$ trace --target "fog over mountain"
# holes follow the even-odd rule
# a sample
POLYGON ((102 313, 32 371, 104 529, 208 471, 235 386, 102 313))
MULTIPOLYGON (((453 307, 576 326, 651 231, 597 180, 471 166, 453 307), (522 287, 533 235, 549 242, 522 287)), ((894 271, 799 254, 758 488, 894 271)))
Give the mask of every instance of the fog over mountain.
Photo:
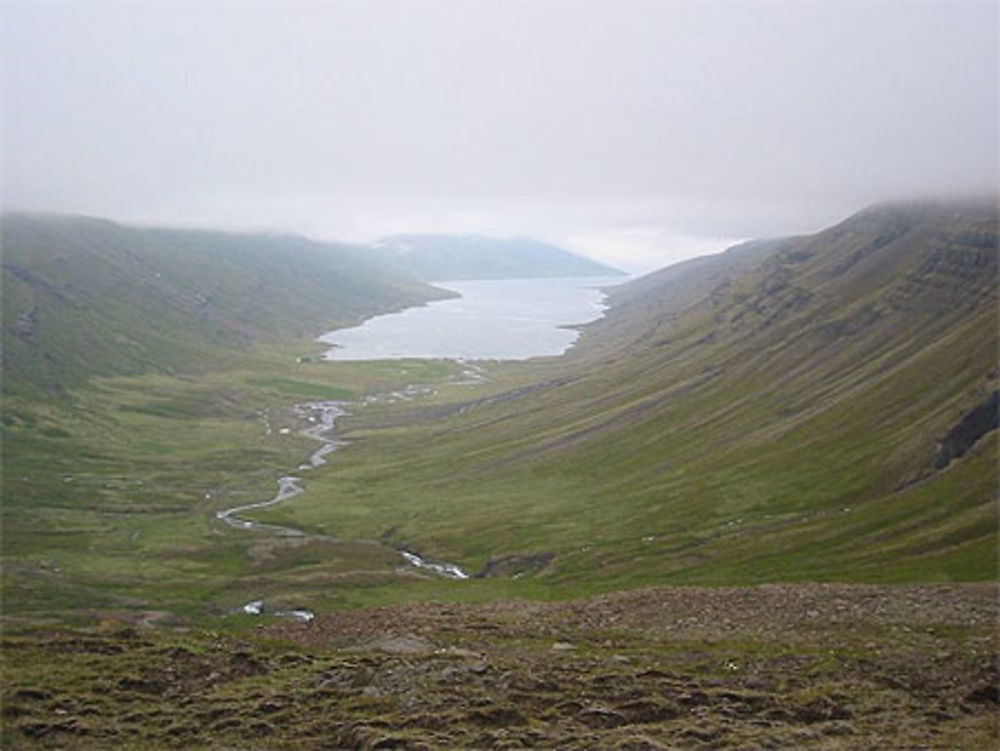
POLYGON ((123 220, 247 229, 287 229, 325 238, 365 240, 409 231, 538 236, 634 270, 721 248, 732 239, 814 230, 870 202, 914 196, 995 192, 997 180, 997 5, 990 0, 840 0, 814 3, 795 0, 594 0, 564 1, 340 0, 329 2, 45 2, 10 0, 3 6, 3 201, 6 208, 87 213, 123 220))

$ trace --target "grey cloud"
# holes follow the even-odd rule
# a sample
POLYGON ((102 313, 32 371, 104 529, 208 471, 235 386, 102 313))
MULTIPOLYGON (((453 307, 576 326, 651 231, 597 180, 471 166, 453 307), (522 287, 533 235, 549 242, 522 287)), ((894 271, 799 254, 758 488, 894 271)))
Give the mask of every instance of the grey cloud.
POLYGON ((269 2, 7 2, 3 11, 3 198, 6 206, 84 212, 129 219, 301 230, 328 236, 452 228, 547 235, 625 231, 631 226, 676 227, 681 234, 756 235, 810 228, 872 201, 921 194, 997 190, 997 7, 991 1, 623 0, 269 2))

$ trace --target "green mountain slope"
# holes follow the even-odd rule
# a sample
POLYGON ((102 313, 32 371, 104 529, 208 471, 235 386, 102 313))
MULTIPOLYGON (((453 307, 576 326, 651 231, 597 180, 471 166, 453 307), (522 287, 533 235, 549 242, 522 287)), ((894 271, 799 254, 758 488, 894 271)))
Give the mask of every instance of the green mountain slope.
POLYGON ((498 238, 479 236, 465 236, 409 234, 385 238, 371 248, 372 256, 407 270, 428 281, 575 276, 598 276, 621 275, 621 271, 547 243, 527 238, 498 238))
POLYGON ((605 319, 589 327, 583 342, 569 357, 509 370, 538 383, 454 408, 427 410, 437 419, 414 424, 415 413, 365 432, 365 444, 344 454, 336 483, 316 495, 323 509, 305 500, 282 513, 293 520, 344 525, 360 536, 382 534, 484 572, 529 570, 552 585, 604 588, 651 582, 739 582, 802 579, 914 580, 991 578, 996 575, 996 420, 969 417, 978 409, 987 414, 997 386, 997 215, 994 205, 919 205, 874 207, 818 235, 747 246, 636 282, 615 294, 616 305, 605 319), (965 424, 965 452, 942 461, 942 447, 965 424))
MULTIPOLYGON (((245 360, 245 367, 182 377, 159 374, 95 379, 67 400, 4 396, 0 521, 5 736, 16 748, 319 747, 648 747, 679 742, 714 747, 988 747, 996 734, 996 584, 926 584, 997 577, 997 214, 993 206, 924 206, 873 209, 816 236, 746 245, 660 272, 614 292, 615 306, 568 356, 509 365, 411 361, 327 363, 284 356, 245 360), (332 437, 349 439, 325 465, 304 469, 317 425, 292 405, 311 398, 351 400, 332 437), (726 587, 659 586, 570 599, 644 584, 749 583, 810 580, 915 581, 919 586, 808 584, 726 587), (479 573, 469 580, 446 578, 403 562, 398 546, 479 573), (237 504, 247 517, 297 527, 303 534, 229 527, 216 514, 237 504), (267 510, 245 507, 275 496, 275 480, 293 468, 305 492, 267 510)), ((243 320, 254 343, 295 322, 297 276, 276 279, 273 318, 243 320)), ((119 320, 94 315, 78 291, 84 270, 38 295, 51 308, 118 331, 119 320)), ((162 335, 142 305, 106 309, 134 317, 135 334, 162 335)), ((34 337, 36 321, 27 314, 10 325, 34 337)), ((181 340, 183 354, 204 337, 197 329, 181 340)), ((229 316, 242 298, 228 296, 216 291, 229 316)), ((179 320, 193 320, 177 295, 179 320)), ((114 257, 100 269, 129 268, 114 257)))
POLYGON ((424 302, 445 295, 406 273, 375 267, 360 260, 358 249, 289 236, 231 234, 219 232, 129 227, 103 220, 78 217, 9 214, 2 219, 3 393, 55 394, 94 375, 133 374, 148 371, 203 371, 243 360, 255 344, 316 334, 337 326, 355 323, 367 316, 424 302))
MULTIPOLYGON (((992 205, 924 205, 874 208, 818 235, 743 245, 719 256, 674 267, 614 291, 614 307, 567 356, 519 363, 482 363, 482 382, 460 364, 432 361, 361 363, 296 362, 289 349, 272 349, 273 331, 301 320, 289 311, 315 301, 293 299, 299 275, 280 276, 268 301, 278 318, 257 319, 248 347, 207 347, 203 375, 97 378, 66 402, 5 395, 3 421, 3 594, 6 608, 28 617, 116 611, 164 611, 195 620, 235 613, 244 603, 265 598, 275 608, 329 609, 407 599, 550 598, 654 584, 748 584, 779 581, 915 582, 993 579, 997 573, 997 213, 992 205), (276 478, 296 469, 317 445, 297 432, 308 423, 291 408, 299 400, 351 400, 334 433, 351 443, 304 476, 303 494, 247 515, 306 533, 287 537, 230 528, 215 517, 218 510, 274 497, 276 478), (469 581, 445 580, 400 563, 399 547, 479 574, 469 581)), ((77 294, 88 272, 74 268, 74 278, 49 277, 42 301, 57 300, 69 330, 81 321, 157 342, 159 322, 137 317, 130 328, 93 313, 94 301, 77 295, 73 309, 56 294, 77 294)), ((193 323, 179 340, 185 355, 206 340, 193 323)), ((131 315, 149 310, 137 305, 99 309, 131 315)), ((102 363, 83 360, 79 379, 102 363)))

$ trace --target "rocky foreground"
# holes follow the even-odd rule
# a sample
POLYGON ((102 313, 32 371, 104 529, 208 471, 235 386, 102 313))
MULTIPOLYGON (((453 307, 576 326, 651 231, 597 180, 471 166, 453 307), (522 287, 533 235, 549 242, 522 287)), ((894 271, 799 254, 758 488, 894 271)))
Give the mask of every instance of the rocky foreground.
POLYGON ((356 748, 775 749, 981 749, 998 747, 998 589, 995 584, 894 587, 833 585, 766 586, 750 588, 654 588, 569 602, 419 603, 321 615, 310 623, 266 622, 246 635, 115 626, 85 631, 6 629, 3 748, 356 748))

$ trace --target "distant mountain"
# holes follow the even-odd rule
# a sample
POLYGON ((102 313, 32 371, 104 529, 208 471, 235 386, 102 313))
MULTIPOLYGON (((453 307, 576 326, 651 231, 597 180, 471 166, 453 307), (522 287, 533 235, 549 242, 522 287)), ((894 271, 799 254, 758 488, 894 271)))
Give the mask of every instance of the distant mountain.
POLYGON ((315 242, 296 235, 240 234, 195 230, 140 228, 92 218, 50 215, 5 214, 0 221, 2 245, 2 356, 3 392, 52 394, 96 375, 130 374, 149 371, 200 371, 235 361, 257 343, 313 335, 336 326, 355 324, 366 317, 447 296, 400 269, 386 269, 364 261, 362 249, 345 245, 315 242))
POLYGON ((384 238, 372 247, 373 258, 384 261, 411 272, 426 281, 577 276, 599 276, 622 275, 621 271, 547 243, 526 238, 499 238, 469 235, 406 234, 384 238))

